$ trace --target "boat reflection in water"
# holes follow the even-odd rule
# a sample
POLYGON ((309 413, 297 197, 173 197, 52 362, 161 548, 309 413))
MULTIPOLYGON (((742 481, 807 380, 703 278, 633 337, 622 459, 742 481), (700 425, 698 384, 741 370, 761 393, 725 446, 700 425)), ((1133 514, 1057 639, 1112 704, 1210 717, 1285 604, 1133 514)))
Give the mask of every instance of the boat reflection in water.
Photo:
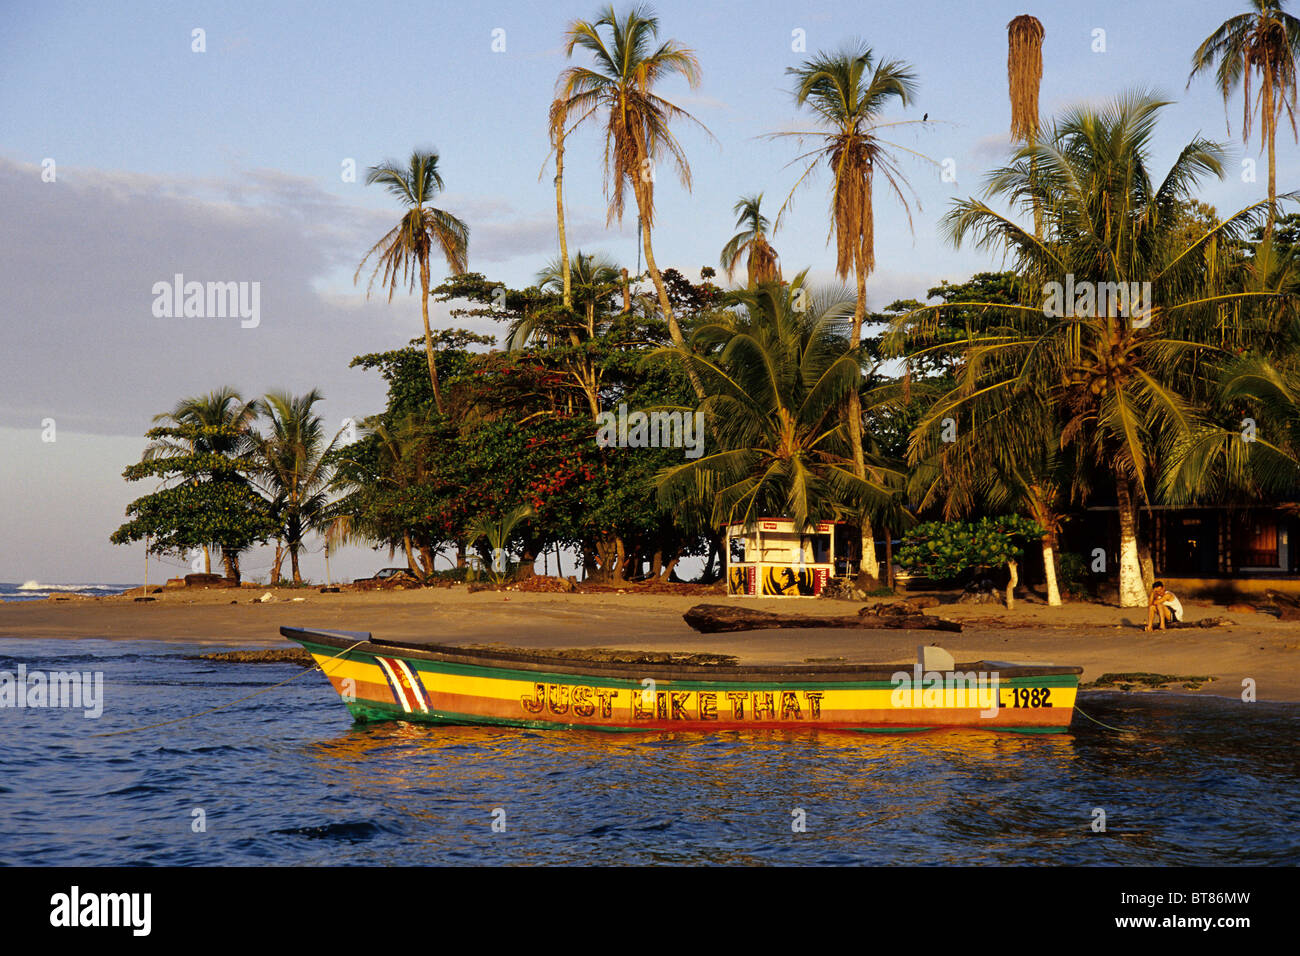
MULTIPOLYGON (((364 725, 310 749, 321 775, 375 809, 373 821, 398 820, 416 858, 462 858, 493 862, 660 862, 737 864, 787 862, 971 862, 1044 851, 1061 837, 1064 825, 1042 834, 1039 801, 1048 795, 1032 781, 1067 778, 1078 755, 1071 735, 1006 735, 960 730, 901 735, 759 731, 611 735, 587 731, 563 733, 389 722, 364 725), (947 843, 958 833, 980 842, 947 843)), ((1087 831, 1076 810, 1070 829, 1087 831)))
MULTIPOLYGON (((1289 864, 1300 856, 1300 833, 1276 821, 1300 818, 1300 757, 1293 743, 1300 717, 1296 707, 1177 695, 1089 692, 1081 702, 1091 716, 1126 732, 1107 730, 1084 719, 1069 734, 1027 735, 948 730, 902 735, 819 732, 747 731, 613 735, 588 731, 557 732, 401 723, 356 724, 304 752, 342 808, 366 807, 365 817, 383 832, 350 855, 381 858, 385 847, 399 845, 407 862, 581 863, 1146 864, 1289 864), (1094 830, 1098 808, 1106 813, 1106 830, 1094 830)), ((334 800, 323 800, 315 808, 326 814, 334 800)))

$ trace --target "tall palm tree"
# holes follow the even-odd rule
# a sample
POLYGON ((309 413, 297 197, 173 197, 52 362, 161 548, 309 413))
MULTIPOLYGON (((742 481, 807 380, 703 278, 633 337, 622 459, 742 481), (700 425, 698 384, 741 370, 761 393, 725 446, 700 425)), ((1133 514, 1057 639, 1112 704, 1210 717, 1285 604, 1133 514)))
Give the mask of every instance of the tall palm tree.
POLYGON ((317 389, 295 397, 287 392, 272 392, 265 397, 264 404, 269 433, 258 442, 262 484, 272 499, 281 523, 282 538, 289 554, 294 585, 302 584, 299 559, 305 536, 314 531, 324 531, 333 516, 328 513, 329 493, 333 478, 333 460, 343 432, 339 431, 331 438, 327 437, 322 418, 312 410, 322 397, 317 389))
MULTIPOLYGON (((188 397, 179 401, 171 411, 154 417, 154 423, 177 427, 197 426, 208 431, 201 431, 193 438, 160 437, 151 442, 142 455, 142 460, 162 459, 205 454, 211 454, 236 459, 246 459, 253 454, 253 424, 261 413, 260 403, 256 400, 245 401, 236 388, 225 386, 204 395, 188 397)), ((229 555, 223 547, 223 561, 227 564, 228 576, 235 578, 238 574, 238 555, 229 555)), ((209 546, 203 545, 204 573, 211 573, 211 559, 209 546)))
MULTIPOLYGON (((790 195, 823 163, 831 172, 831 228, 836 240, 836 273, 842 279, 855 274, 857 295, 849 339, 858 344, 866 308, 865 279, 875 267, 873 189, 875 173, 879 170, 910 215, 902 188, 906 183, 889 149, 904 149, 879 137, 881 112, 894 100, 906 107, 915 95, 916 79, 910 67, 898 60, 876 62, 872 49, 863 44, 837 52, 820 54, 787 72, 794 78, 796 104, 813 110, 821 128, 813 131, 783 131, 772 136, 819 137, 821 145, 802 157, 809 161, 790 195)), ((857 390, 851 391, 846 400, 854 463, 858 478, 866 478, 862 430, 862 405, 857 390)), ((862 571, 877 579, 880 572, 869 515, 862 515, 862 571)), ((791 202, 788 197, 777 222, 791 202)))
POLYGON ((382 285, 388 286, 388 298, 390 302, 400 281, 413 291, 419 281, 427 361, 436 409, 441 412, 442 406, 429 318, 430 257, 435 246, 441 251, 452 274, 462 274, 467 268, 469 229, 464 222, 448 212, 429 205, 437 192, 445 188, 438 168, 439 156, 435 151, 413 151, 406 167, 387 161, 370 169, 366 184, 381 184, 408 207, 403 219, 366 253, 354 276, 354 283, 372 256, 377 256, 367 291, 368 297, 382 271, 382 285))
MULTIPOLYGON (((700 69, 695 53, 673 40, 658 42, 659 19, 646 7, 636 7, 620 18, 611 4, 595 21, 575 20, 565 33, 565 52, 570 58, 579 47, 591 54, 592 66, 572 66, 561 72, 556 96, 567 104, 567 112, 579 114, 570 130, 598 114, 605 122, 605 187, 609 201, 608 222, 622 221, 629 186, 638 211, 642 248, 663 315, 675 346, 684 351, 686 344, 653 253, 655 163, 666 154, 675 166, 684 187, 691 188, 691 173, 684 151, 669 127, 672 120, 683 119, 704 127, 689 114, 653 91, 658 83, 671 76, 682 76, 693 89, 700 83, 700 69)), ((698 396, 703 394, 695 367, 688 365, 688 373, 698 396)))
POLYGON ((819 521, 858 516, 868 504, 887 500, 893 476, 874 470, 865 478, 855 468, 842 410, 846 395, 856 392, 862 377, 861 350, 852 347, 848 334, 851 312, 849 300, 812 297, 807 303, 804 272, 787 285, 768 281, 732 294, 739 313, 698 327, 689 360, 698 367, 708 392, 702 406, 717 424, 716 451, 666 470, 657 477, 661 502, 669 506, 692 502, 712 509, 713 525, 741 522, 750 525, 764 516, 784 515, 802 530, 819 521))
POLYGON ((746 256, 747 275, 749 285, 781 278, 777 254, 768 241, 767 236, 771 230, 769 221, 761 212, 763 193, 741 197, 733 207, 733 213, 737 215, 736 227, 742 230, 729 240, 720 255, 720 262, 730 282, 742 256, 746 256))
MULTIPOLYGON (((1042 290, 1048 300, 990 307, 994 318, 963 341, 932 346, 962 353, 957 385, 929 410, 915 431, 937 430, 945 417, 969 427, 972 410, 992 395, 1010 403, 1021 396, 1054 408, 1061 417, 1060 445, 1082 466, 1103 469, 1115 491, 1120 527, 1120 595, 1123 606, 1145 605, 1137 519, 1140 502, 1151 499, 1151 478, 1169 459, 1169 448, 1196 429, 1220 367, 1249 341, 1250 327, 1224 318, 1234 306, 1260 294, 1223 292, 1229 248, 1263 217, 1268 203, 1257 203, 1188 239, 1182 212, 1205 174, 1223 176, 1223 147, 1198 137, 1183 147, 1162 182, 1151 178, 1151 148, 1158 112, 1168 104, 1148 94, 1126 94, 1103 108, 1081 107, 1068 111, 1037 145, 1020 147, 1010 165, 992 172, 986 191, 1026 211, 1036 206, 1043 210, 1043 235, 1038 238, 979 198, 958 201, 945 219, 951 240, 958 246, 969 237, 979 249, 1000 248, 1011 257, 1028 290, 1042 290), (1062 284, 1098 291, 1103 283, 1151 283, 1148 299, 1118 309, 1114 298, 1100 308, 1094 295, 1054 308, 1050 283, 1056 283, 1057 306, 1062 284)), ((946 303, 967 309, 979 303, 946 303)), ((897 324, 916 323, 915 314, 897 324)))
MULTIPOLYGON (((1260 84, 1259 109, 1269 163, 1268 196, 1270 204, 1276 204, 1276 173, 1275 136, 1277 124, 1284 110, 1296 136, 1297 56, 1300 52, 1300 20, 1284 11, 1285 0, 1249 0, 1250 11, 1228 19, 1201 43, 1193 55, 1188 84, 1200 73, 1214 69, 1216 83, 1226 104, 1238 86, 1243 85, 1243 142, 1248 142, 1256 106, 1252 101, 1252 82, 1257 78, 1260 84)), ((1276 212, 1271 205, 1265 235, 1271 236, 1276 212)))

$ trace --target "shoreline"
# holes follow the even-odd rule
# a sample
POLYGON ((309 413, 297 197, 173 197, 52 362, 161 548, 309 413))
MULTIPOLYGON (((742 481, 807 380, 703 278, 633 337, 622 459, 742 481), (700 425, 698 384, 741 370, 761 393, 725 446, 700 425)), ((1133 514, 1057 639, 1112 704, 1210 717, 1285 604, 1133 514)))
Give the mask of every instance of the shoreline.
POLYGON ((963 624, 962 632, 802 629, 699 634, 686 626, 681 614, 698 603, 722 603, 781 613, 855 615, 863 602, 828 600, 779 600, 698 594, 640 593, 630 588, 588 593, 469 591, 463 587, 412 590, 321 593, 315 589, 166 590, 147 604, 122 595, 0 602, 0 647, 5 640, 141 640, 254 649, 284 647, 292 643, 278 635, 280 625, 366 631, 388 638, 456 644, 508 645, 542 649, 605 648, 627 650, 723 653, 757 663, 832 661, 913 664, 918 644, 939 644, 960 660, 1005 660, 1082 666, 1081 686, 1108 674, 1152 673, 1180 679, 1162 690, 1182 695, 1240 699, 1243 679, 1254 679, 1259 701, 1300 703, 1300 627, 1260 612, 1232 612, 1206 601, 1185 601, 1188 626, 1145 634, 1145 609, 1072 602, 1056 608, 1021 600, 1013 612, 1001 606, 943 603, 925 613, 963 624), (1234 623, 1208 628, 1193 626, 1198 619, 1224 616, 1234 623), (1192 677, 1212 677, 1193 689, 1180 684, 1192 677), (262 604, 258 599, 269 591, 275 600, 262 604))

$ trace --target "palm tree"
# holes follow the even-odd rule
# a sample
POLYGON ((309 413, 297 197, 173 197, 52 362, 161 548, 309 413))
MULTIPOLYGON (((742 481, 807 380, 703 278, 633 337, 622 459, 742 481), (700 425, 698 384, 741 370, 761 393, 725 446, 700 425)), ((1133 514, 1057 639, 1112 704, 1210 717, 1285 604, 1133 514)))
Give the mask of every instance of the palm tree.
MULTIPOLYGON (((1060 447, 1070 451, 1077 466, 1103 469, 1115 490, 1120 526, 1120 598, 1125 607, 1145 604, 1137 520, 1139 503, 1150 498, 1150 477, 1169 461, 1170 447, 1196 429, 1220 367, 1250 339, 1249 326, 1227 320, 1232 308, 1261 294, 1223 292, 1224 276, 1230 271, 1227 251, 1261 218, 1268 203, 1257 203, 1188 239, 1184 211, 1199 180, 1206 174, 1223 175, 1223 147, 1198 137, 1183 147, 1163 181, 1152 181, 1150 152, 1157 116, 1166 103, 1148 94, 1128 94, 1103 108, 1079 107, 1067 112, 1039 144, 1020 147, 1010 165, 992 172, 986 193, 1008 199, 1022 211, 1044 210, 1041 239, 979 199, 959 200, 945 220, 951 240, 958 246, 969 237, 982 249, 998 248, 1011 255, 1027 289, 1041 290, 1048 300, 1014 305, 947 302, 947 306, 993 309, 990 321, 963 341, 930 347, 961 352, 957 385, 929 410, 915 432, 937 429, 946 417, 970 426, 970 415, 984 401, 1037 401, 1060 415, 1060 447), (1093 292, 1059 309, 1062 283, 1093 292), (1121 284, 1140 293, 1127 309, 1114 293, 1121 284), (1095 292, 1106 288, 1109 302, 1099 305, 1095 292)), ((895 324, 925 339, 925 320, 911 314, 895 324)))
MULTIPOLYGON (((621 18, 610 5, 596 21, 575 20, 565 33, 567 57, 580 47, 592 55, 592 67, 574 66, 563 71, 557 83, 557 98, 565 103, 568 114, 580 114, 570 130, 599 113, 605 120, 605 186, 609 201, 608 222, 622 221, 626 192, 630 186, 638 213, 643 253, 674 345, 680 350, 687 347, 653 254, 655 163, 666 153, 676 167, 682 184, 689 190, 692 176, 684 151, 668 126, 673 119, 686 119, 703 127, 690 114, 653 92, 659 82, 674 75, 681 76, 695 89, 701 80, 696 54, 672 40, 658 42, 659 19, 644 7, 636 7, 621 18), (607 29, 608 41, 601 33, 607 29)), ((696 370, 688 364, 688 373, 698 396, 703 394, 696 370)))
POLYGON ((299 558, 305 536, 314 531, 324 531, 332 517, 328 512, 329 493, 333 478, 333 461, 343 430, 328 439, 321 418, 312 409, 323 396, 314 389, 305 395, 293 396, 284 392, 271 392, 263 399, 270 433, 257 443, 264 491, 272 498, 282 526, 282 539, 289 554, 294 585, 302 585, 299 558))
MULTIPOLYGON (((601 310, 622 286, 622 271, 614 262, 599 254, 584 254, 580 249, 567 265, 557 258, 536 274, 536 281, 541 291, 566 294, 568 303, 564 308, 559 330, 570 351, 564 363, 583 392, 594 421, 598 421, 601 410, 600 391, 603 370, 594 360, 586 346, 598 338, 604 317, 601 310), (574 306, 581 308, 586 324, 580 326, 573 317, 574 306)), ((531 312, 510 326, 507 339, 509 349, 522 349, 544 329, 548 328, 548 316, 540 312, 531 312)))
MULTIPOLYGON (((874 220, 872 191, 875 173, 879 169, 911 217, 902 186, 907 184, 888 149, 903 148, 879 138, 880 115, 893 99, 903 106, 909 105, 916 91, 915 73, 900 60, 876 62, 872 50, 864 44, 835 53, 823 53, 786 72, 795 78, 795 103, 812 109, 822 128, 814 131, 785 131, 772 136, 819 137, 822 145, 800 158, 810 160, 790 194, 823 162, 831 172, 831 217, 837 252, 836 273, 842 280, 855 273, 857 294, 849 341, 859 343, 866 306, 865 280, 874 267, 874 220)), ((862 430, 862 409, 857 389, 846 397, 854 464, 859 479, 866 477, 862 430)), ((862 515, 862 570, 875 579, 880 575, 869 515, 862 515)), ((777 222, 791 202, 788 197, 777 222)))
POLYGON ((438 170, 439 155, 434 151, 413 151, 405 168, 390 160, 371 168, 367 176, 367 184, 381 184, 409 208, 402 219, 366 253, 354 276, 354 283, 373 254, 377 257, 367 292, 368 297, 382 271, 382 285, 388 286, 390 303, 400 280, 413 291, 418 278, 421 291, 421 301, 428 368, 437 411, 442 409, 429 317, 430 257, 435 245, 440 249, 452 274, 463 274, 467 268, 468 226, 449 212, 427 205, 445 185, 438 170))
POLYGON ((598 306, 610 299, 622 286, 622 270, 614 261, 599 253, 584 253, 579 249, 567 265, 557 258, 537 273, 536 282, 543 291, 558 292, 567 284, 569 300, 568 307, 581 307, 585 318, 587 337, 594 337, 596 333, 596 317, 598 306))
POLYGON ((1182 438, 1170 452, 1168 466, 1161 475, 1161 492, 1169 503, 1182 505, 1204 500, 1220 502, 1228 500, 1248 506, 1277 495, 1290 496, 1300 482, 1300 376, 1287 360, 1276 361, 1266 355, 1251 352, 1231 361, 1222 372, 1218 393, 1224 407, 1218 421, 1205 422, 1182 438), (1253 427, 1248 441, 1242 439, 1243 408, 1253 427))
POLYGON ((717 424, 717 451, 663 471, 656 480, 663 505, 700 504, 712 509, 712 524, 753 523, 763 516, 787 515, 802 530, 820 521, 861 514, 865 507, 888 499, 893 476, 874 469, 867 478, 857 474, 842 410, 846 396, 856 392, 862 377, 861 352, 853 348, 848 333, 851 308, 848 300, 806 299, 805 274, 801 273, 787 286, 770 281, 732 293, 739 313, 698 327, 689 360, 697 366, 708 391, 702 407, 717 424))
POLYGON ((1238 86, 1243 84, 1243 142, 1249 141, 1255 107, 1252 101, 1252 81, 1257 77, 1260 84, 1260 115, 1269 163, 1268 195, 1270 209, 1265 236, 1271 236, 1276 210, 1276 173, 1275 136, 1277 124, 1284 109, 1296 136, 1297 56, 1300 51, 1300 20, 1284 11, 1285 0, 1249 0, 1249 12, 1229 18, 1201 43, 1193 55, 1188 84, 1201 72, 1215 68, 1215 78, 1225 104, 1238 86))
POLYGON ((535 512, 530 504, 519 504, 498 519, 487 513, 480 514, 471 524, 467 532, 468 539, 473 543, 485 538, 491 557, 488 563, 488 573, 494 584, 499 585, 504 581, 506 572, 507 548, 516 528, 524 521, 534 516, 535 512))
POLYGON ((742 230, 730 239, 720 254, 720 262, 730 282, 742 255, 747 257, 747 273, 749 285, 772 280, 780 280, 780 271, 777 261, 778 255, 766 239, 771 227, 769 221, 761 212, 762 192, 756 195, 741 197, 732 208, 737 217, 736 227, 742 230))
MULTIPOLYGON (((165 436, 155 439, 143 452, 142 461, 210 454, 236 459, 245 459, 251 456, 254 447, 252 426, 261 412, 258 400, 245 401, 236 388, 225 386, 207 394, 183 399, 169 412, 154 416, 155 423, 181 428, 197 426, 200 430, 197 437, 184 439, 165 436)), ((229 553, 223 547, 223 560, 232 579, 238 579, 238 555, 229 553)), ((211 573, 210 549, 206 544, 203 548, 204 573, 211 573)))

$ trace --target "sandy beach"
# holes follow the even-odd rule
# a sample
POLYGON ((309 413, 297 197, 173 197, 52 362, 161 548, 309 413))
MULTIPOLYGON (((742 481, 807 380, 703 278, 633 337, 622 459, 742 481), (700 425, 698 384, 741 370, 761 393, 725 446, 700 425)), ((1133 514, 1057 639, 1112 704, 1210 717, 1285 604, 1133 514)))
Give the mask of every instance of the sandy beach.
POLYGON ((1258 700, 1300 702, 1300 629, 1264 612, 1231 612, 1210 603, 1186 602, 1187 620, 1225 616, 1233 624, 1209 628, 1189 626, 1145 634, 1145 610, 1074 602, 1057 609, 1021 601, 1012 612, 1001 606, 944 603, 926 613, 963 624, 963 632, 813 629, 756 631, 713 635, 696 634, 681 617, 694 604, 727 602, 780 613, 855 614, 861 604, 847 601, 785 601, 627 592, 577 593, 477 592, 457 587, 427 590, 324 593, 313 590, 271 589, 274 601, 257 601, 268 589, 164 591, 148 604, 121 596, 0 603, 0 639, 70 639, 151 640, 248 647, 287 646, 277 629, 283 625, 366 631, 381 637, 460 644, 490 644, 544 648, 600 647, 730 654, 750 663, 823 661, 912 662, 918 644, 940 643, 959 659, 1082 665, 1084 682, 1092 682, 1106 674, 1146 673, 1211 679, 1190 690, 1180 680, 1164 686, 1167 691, 1240 697, 1244 678, 1254 679, 1258 700))

